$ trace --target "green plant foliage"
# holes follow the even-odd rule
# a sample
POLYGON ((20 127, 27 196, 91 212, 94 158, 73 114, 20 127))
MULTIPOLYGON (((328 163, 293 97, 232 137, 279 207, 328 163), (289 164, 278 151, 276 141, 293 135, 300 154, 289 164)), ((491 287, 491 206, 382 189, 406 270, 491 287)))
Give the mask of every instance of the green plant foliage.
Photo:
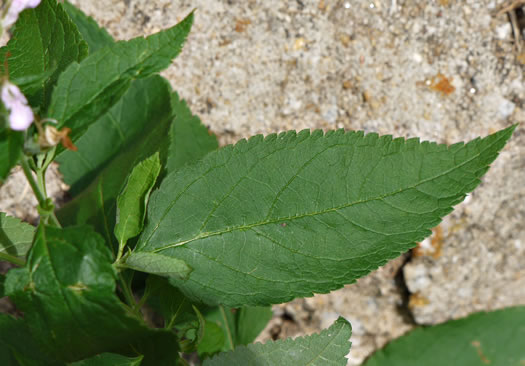
POLYGON ((141 356, 132 358, 123 356, 118 354, 107 353, 103 353, 94 357, 80 361, 75 362, 70 365, 73 366, 137 366, 141 365, 143 357, 141 356))
POLYGON ((0 365, 15 366, 21 365, 28 366, 47 366, 62 365, 57 361, 47 357, 34 338, 29 329, 24 319, 18 319, 6 314, 0 313, 0 365))
MULTIPOLYGON (((226 351, 234 349, 237 345, 245 345, 254 341, 259 334, 265 327, 272 317, 273 313, 270 307, 255 307, 247 306, 237 309, 216 307, 206 311, 205 316, 208 324, 213 324, 218 326, 222 330, 224 342, 216 349, 211 349, 211 345, 207 345, 206 353, 208 356, 220 351, 226 351)), ((214 343, 205 337, 206 342, 214 343)))
POLYGON ((201 302, 238 307, 245 305, 264 305, 288 301, 296 297, 328 292, 354 281, 407 250, 430 234, 430 229, 474 188, 511 135, 515 127, 511 127, 482 139, 476 139, 465 145, 461 143, 450 146, 386 136, 356 132, 333 131, 324 134, 320 131, 289 132, 266 137, 258 136, 209 154, 201 161, 166 177, 150 198, 147 223, 136 247, 136 253, 156 253, 184 260, 193 270, 187 281, 170 280, 187 295, 201 302))
POLYGON ((5 74, 3 61, 8 55, 9 77, 14 80, 21 77, 36 76, 43 76, 41 84, 32 83, 22 88, 22 92, 28 96, 32 106, 47 106, 51 96, 51 92, 57 80, 59 74, 63 71, 73 62, 79 62, 87 56, 88 52, 87 44, 83 40, 76 26, 65 12, 61 4, 54 0, 43 0, 37 8, 22 12, 17 22, 13 36, 6 46, 0 49, 0 73, 5 74), (50 78, 45 77, 50 70, 54 70, 50 78))
POLYGON ((24 141, 23 133, 6 128, 2 125, 3 121, 0 120, 0 186, 1 186, 11 170, 18 162, 20 158, 24 141))
POLYGON ((98 25, 93 18, 86 15, 80 10, 67 1, 64 1, 63 6, 69 16, 76 25, 82 37, 88 45, 90 54, 94 53, 105 46, 113 45, 114 41, 110 34, 103 28, 98 25))
POLYGON ((271 319, 273 315, 271 307, 241 307, 236 314, 236 334, 235 341, 236 345, 246 345, 253 342, 266 326, 271 319))
POLYGON ((190 322, 196 319, 196 315, 192 307, 192 303, 178 290, 174 287, 170 285, 167 279, 159 276, 150 275, 146 281, 147 303, 161 315, 165 322, 164 327, 170 329, 179 324, 190 322))
POLYGON ((525 333, 525 307, 521 306, 492 312, 476 313, 465 318, 426 328, 419 328, 392 342, 383 349, 377 352, 365 362, 364 366, 435 366, 450 365, 473 366, 500 366, 523 365, 525 361, 525 349, 524 345, 525 333))
POLYGON ((200 159, 210 152, 218 148, 218 143, 216 137, 210 134, 205 126, 201 123, 200 119, 192 114, 185 101, 179 98, 178 94, 175 91, 172 95, 171 103, 174 119, 171 130, 171 138, 170 151, 166 168, 167 172, 175 171, 188 163, 192 163, 200 159))
POLYGON ((17 257, 24 257, 31 245, 35 229, 33 226, 23 222, 19 219, 14 217, 8 216, 4 213, 0 211, 0 260, 1 258, 1 254, 6 254, 17 257))
POLYGON ((60 127, 66 126, 72 129, 71 138, 75 140, 82 135, 86 128, 104 114, 116 103, 129 87, 132 80, 147 77, 168 67, 173 59, 179 54, 190 30, 193 20, 193 12, 181 22, 173 27, 150 36, 146 38, 138 37, 128 41, 119 41, 90 55, 81 62, 72 64, 66 71, 61 74, 53 94, 49 111, 49 117, 58 120, 60 127))
MULTIPOLYGON (((60 166, 60 170, 64 177, 65 182, 71 186, 70 192, 73 196, 77 195, 89 185, 105 167, 111 165, 112 160, 121 155, 127 150, 133 150, 134 146, 141 145, 141 141, 150 133, 161 126, 163 130, 168 128, 172 113, 170 107, 170 87, 166 80, 157 75, 151 77, 134 81, 128 91, 111 110, 89 127, 85 134, 80 137, 75 143, 78 149, 76 152, 67 150, 61 153, 56 159, 60 166)), ((156 145, 168 144, 167 137, 167 132, 163 132, 164 136, 156 145)), ((125 178, 133 166, 125 165, 122 170, 125 174, 125 178)))
POLYGON ((131 238, 135 237, 142 231, 143 227, 146 210, 146 206, 152 189, 160 172, 161 168, 159 153, 158 152, 135 166, 128 178, 125 186, 122 192, 117 198, 117 212, 115 229, 114 231, 119 243, 125 243, 131 238))
POLYGON ((116 274, 111 263, 111 254, 100 236, 87 227, 77 227, 65 229, 57 229, 41 225, 36 233, 34 245, 29 253, 26 267, 9 270, 5 286, 7 294, 24 314, 24 319, 31 335, 50 358, 62 362, 69 362, 92 356, 104 352, 124 352, 130 354, 145 354, 144 365, 164 364, 168 358, 177 359, 177 343, 173 333, 161 330, 148 329, 140 319, 130 313, 115 295, 115 284, 116 274))
POLYGON ((149 253, 133 253, 127 257, 123 265, 124 267, 132 269, 139 269, 143 271, 157 275, 160 275, 170 277, 175 277, 183 280, 187 279, 192 269, 183 261, 179 259, 162 255, 163 254, 149 253))
POLYGON ((317 365, 321 366, 334 365, 339 365, 343 366, 347 364, 346 356, 350 349, 351 344, 349 340, 351 333, 351 326, 346 320, 340 318, 330 327, 319 334, 293 339, 280 340, 275 342, 271 341, 264 344, 257 343, 246 346, 240 346, 233 351, 222 353, 209 360, 204 360, 203 366, 209 366, 280 365, 282 364, 293 365, 317 365))
POLYGON ((79 141, 78 145, 87 147, 85 153, 77 154, 66 152, 58 160, 61 164, 61 170, 67 182, 78 182, 77 187, 82 187, 89 181, 88 186, 58 212, 59 220, 66 225, 73 225, 77 223, 88 223, 94 226, 98 232, 104 235, 108 244, 114 240, 113 232, 116 219, 116 199, 125 184, 126 178, 135 165, 158 151, 162 162, 166 161, 169 142, 169 132, 171 124, 170 91, 168 83, 157 75, 149 79, 136 81, 137 85, 133 87, 134 94, 128 94, 110 115, 93 125, 79 141), (120 131, 127 131, 128 122, 133 132, 125 132, 126 136, 120 136, 120 131), (116 151, 114 145, 119 146, 115 141, 121 141, 123 148, 116 151), (114 117, 119 121, 128 121, 107 125, 114 117), (135 111, 135 118, 129 120, 125 118, 135 111), (128 105, 132 109, 125 109, 128 105))

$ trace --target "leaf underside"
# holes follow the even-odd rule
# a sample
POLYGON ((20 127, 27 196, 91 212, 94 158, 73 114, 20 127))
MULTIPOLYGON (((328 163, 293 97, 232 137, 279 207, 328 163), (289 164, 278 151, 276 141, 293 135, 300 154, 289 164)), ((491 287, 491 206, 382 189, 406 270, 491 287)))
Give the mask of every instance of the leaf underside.
POLYGON ((351 283, 404 252, 430 234, 430 230, 475 188, 514 130, 515 125, 485 138, 449 146, 412 139, 408 140, 358 132, 331 131, 323 135, 321 131, 290 132, 266 137, 258 136, 209 154, 199 162, 167 176, 150 198, 146 226, 135 251, 156 253, 181 259, 193 269, 188 281, 170 279, 171 283, 178 287, 189 297, 208 304, 220 303, 233 307, 279 303, 317 293, 325 293, 351 283))
POLYGON ((525 364, 525 349, 524 345, 525 333, 525 307, 521 306, 492 312, 485 312, 477 313, 465 318, 426 328, 419 328, 392 342, 383 349, 375 353, 365 362, 364 366, 438 366, 447 365, 478 366, 495 365, 493 366, 521 365, 525 364))
POLYGON ((204 360, 203 366, 223 366, 266 365, 309 365, 313 366, 317 365, 322 366, 338 365, 343 366, 347 364, 346 356, 350 349, 351 344, 349 341, 351 334, 351 326, 345 319, 339 318, 331 327, 323 331, 319 334, 293 339, 288 339, 276 341, 269 341, 265 344, 257 343, 246 346, 239 346, 234 351, 222 353, 208 360, 204 360))

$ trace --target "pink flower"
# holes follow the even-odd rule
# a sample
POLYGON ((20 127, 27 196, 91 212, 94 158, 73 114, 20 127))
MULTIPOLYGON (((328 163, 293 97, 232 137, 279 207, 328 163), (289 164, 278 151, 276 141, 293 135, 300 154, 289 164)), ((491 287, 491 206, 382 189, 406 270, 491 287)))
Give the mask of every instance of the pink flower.
POLYGON ((6 29, 12 26, 17 20, 20 12, 28 8, 34 8, 39 5, 41 0, 12 0, 7 13, 2 20, 2 28, 6 29))
POLYGON ((33 111, 27 104, 27 100, 18 87, 7 80, 3 83, 0 96, 9 114, 9 124, 11 129, 21 131, 25 130, 30 126, 34 119, 33 111))

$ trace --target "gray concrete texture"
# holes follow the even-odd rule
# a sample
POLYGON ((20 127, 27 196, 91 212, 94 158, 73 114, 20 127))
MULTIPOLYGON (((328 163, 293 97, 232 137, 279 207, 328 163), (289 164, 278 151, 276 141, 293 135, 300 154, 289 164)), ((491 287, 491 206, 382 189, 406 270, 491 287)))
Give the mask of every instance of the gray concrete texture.
POLYGON ((516 42, 508 15, 496 12, 501 3, 487 0, 475 1, 440 0, 436 1, 366 0, 352 1, 304 0, 234 1, 104 0, 72 1, 107 28, 116 39, 125 39, 150 34, 175 24, 193 9, 197 9, 194 27, 182 54, 164 74, 201 119, 226 144, 257 134, 309 128, 361 130, 449 143, 469 140, 520 122, 512 139, 484 178, 482 184, 440 224, 431 238, 421 243, 418 249, 339 291, 274 306, 275 316, 260 339, 299 335, 324 329, 341 314, 353 324, 353 345, 348 365, 359 365, 368 354, 418 324, 435 324, 476 311, 495 309, 525 303, 525 126, 525 96, 522 45, 516 42))

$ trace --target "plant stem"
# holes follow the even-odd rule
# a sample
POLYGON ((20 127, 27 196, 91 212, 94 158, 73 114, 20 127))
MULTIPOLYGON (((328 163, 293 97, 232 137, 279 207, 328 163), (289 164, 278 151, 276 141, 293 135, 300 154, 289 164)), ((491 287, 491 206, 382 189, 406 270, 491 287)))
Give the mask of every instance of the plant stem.
POLYGON ((31 168, 30 168, 28 160, 29 158, 25 156, 21 159, 20 163, 22 167, 24 174, 30 185, 39 204, 39 205, 44 206, 45 204, 46 199, 43 193, 39 188, 39 187, 32 174, 31 168))
POLYGON ((18 266, 25 266, 25 261, 21 259, 11 255, 5 253, 1 253, 0 251, 0 260, 4 260, 14 264, 18 266))
MULTIPOLYGON (((44 185, 44 193, 41 189, 33 176, 29 163, 29 157, 23 156, 20 162, 25 176, 31 187, 40 207, 46 207, 47 203, 47 199, 45 193, 45 179, 40 182, 40 176, 38 182, 44 185)), ((53 222, 57 227, 61 227, 61 226, 54 212, 51 212, 49 216, 53 222)))
POLYGON ((134 312, 136 312, 136 302, 133 295, 129 285, 128 283, 121 272, 120 271, 118 275, 121 283, 121 287, 123 292, 124 298, 125 296, 126 301, 133 311, 134 312))
POLYGON ((219 307, 221 314, 223 318, 225 329, 226 331, 229 344, 230 344, 231 350, 234 350, 234 345, 232 337, 231 332, 226 315, 224 307, 221 305, 219 305, 219 307))

